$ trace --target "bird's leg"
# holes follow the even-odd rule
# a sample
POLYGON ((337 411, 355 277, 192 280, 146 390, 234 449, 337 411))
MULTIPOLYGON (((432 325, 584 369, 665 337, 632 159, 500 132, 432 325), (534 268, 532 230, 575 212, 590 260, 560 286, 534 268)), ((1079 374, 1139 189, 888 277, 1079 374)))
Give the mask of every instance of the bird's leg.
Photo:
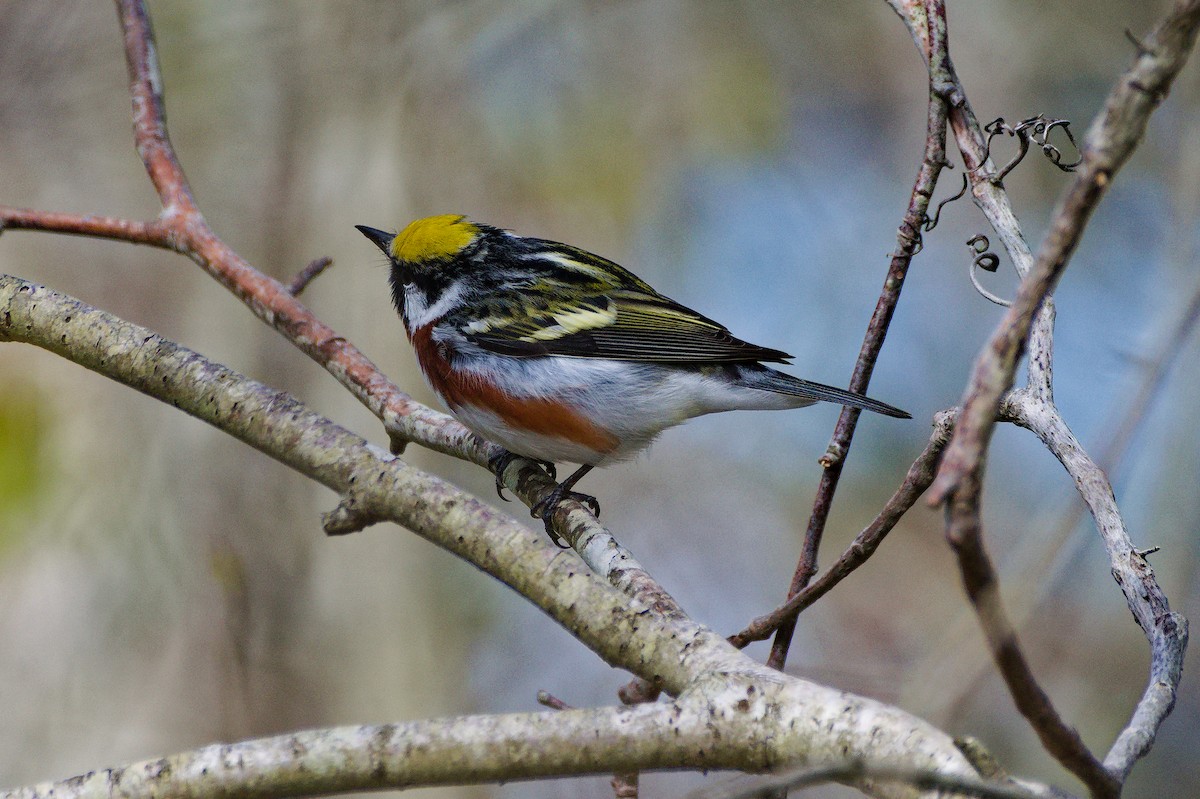
MULTIPOLYGON (((495 485, 498 496, 505 501, 510 501, 503 493, 504 486, 502 482, 502 475, 509 465, 515 460, 523 456, 505 450, 489 459, 488 466, 495 476, 495 485)), ((551 462, 547 461, 533 460, 544 469, 552 480, 556 478, 556 466, 551 462)))
POLYGON ((572 491, 573 486, 592 469, 592 465, 585 464, 560 483, 543 499, 531 508, 531 515, 536 518, 541 518, 545 524, 546 532, 557 545, 563 546, 561 537, 551 528, 551 517, 555 509, 564 499, 570 498, 585 504, 598 518, 600 509, 597 499, 592 496, 572 491))

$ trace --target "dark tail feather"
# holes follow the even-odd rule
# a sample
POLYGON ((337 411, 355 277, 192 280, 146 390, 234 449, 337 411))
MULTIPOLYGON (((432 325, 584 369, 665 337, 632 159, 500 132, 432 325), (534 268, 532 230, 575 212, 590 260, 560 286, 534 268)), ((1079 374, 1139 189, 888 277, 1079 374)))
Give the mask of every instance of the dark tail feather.
POLYGON ((759 383, 762 388, 779 393, 830 402, 876 412, 891 417, 905 419, 913 418, 909 413, 887 404, 850 391, 794 377, 764 366, 763 371, 754 375, 754 382, 759 383))

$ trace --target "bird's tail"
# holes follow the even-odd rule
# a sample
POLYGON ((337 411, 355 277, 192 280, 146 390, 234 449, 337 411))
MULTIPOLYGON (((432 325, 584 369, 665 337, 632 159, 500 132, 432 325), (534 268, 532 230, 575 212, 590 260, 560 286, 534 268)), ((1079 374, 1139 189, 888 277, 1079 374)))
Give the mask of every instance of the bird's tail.
POLYGON ((891 417, 905 419, 913 418, 909 413, 887 404, 850 391, 801 379, 761 365, 759 369, 743 369, 741 377, 747 385, 780 394, 809 399, 813 401, 825 401, 872 411, 891 417))

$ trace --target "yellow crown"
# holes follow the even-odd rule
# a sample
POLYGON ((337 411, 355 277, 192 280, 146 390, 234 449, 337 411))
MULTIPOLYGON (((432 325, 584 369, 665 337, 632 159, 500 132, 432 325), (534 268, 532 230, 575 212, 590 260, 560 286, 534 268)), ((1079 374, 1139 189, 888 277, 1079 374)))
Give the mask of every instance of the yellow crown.
POLYGON ((446 214, 415 220, 405 227, 394 239, 391 246, 391 255, 398 260, 412 263, 451 258, 471 243, 481 230, 462 215, 446 214))

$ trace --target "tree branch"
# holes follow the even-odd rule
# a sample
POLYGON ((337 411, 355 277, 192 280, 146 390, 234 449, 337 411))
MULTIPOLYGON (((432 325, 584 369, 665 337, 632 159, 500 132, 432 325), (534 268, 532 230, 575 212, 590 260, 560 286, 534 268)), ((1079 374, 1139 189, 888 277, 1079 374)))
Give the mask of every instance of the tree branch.
POLYGON ((393 724, 328 728, 228 744, 217 744, 163 758, 157 758, 2 794, 5 799, 64 799, 205 796, 273 797, 329 795, 354 791, 466 784, 605 773, 614 766, 671 768, 690 761, 697 767, 729 766, 720 755, 719 736, 691 718, 692 712, 679 705, 664 705, 481 716, 393 724), (660 735, 660 731, 674 722, 676 735, 660 735))
POLYGON ((1126 779, 1135 762, 1149 751, 1159 726, 1174 707, 1188 639, 1188 621, 1182 615, 1171 610, 1167 599, 1144 556, 1132 543, 1107 477, 1082 447, 1058 413, 1046 413, 1039 401, 1022 391, 1009 393, 1002 408, 1006 418, 1034 433, 1074 478, 1080 494, 1094 519, 1109 554, 1112 574, 1124 594, 1127 604, 1151 645, 1151 665, 1149 683, 1130 721, 1118 736, 1104 761, 1105 768, 1121 782, 1126 779))
MULTIPOLYGON (((971 430, 956 429, 930 500, 947 504, 947 537, 959 555, 962 574, 997 663, 1021 712, 1029 718, 1046 747, 1100 795, 1114 795, 1135 760, 1147 751, 1158 725, 1172 707, 1187 637, 1186 620, 1171 611, 1142 557, 1142 569, 1128 559, 1131 549, 1107 479, 1078 446, 1053 402, 1053 302, 1050 294, 1105 188, 1140 140, 1150 113, 1162 99, 1193 45, 1200 16, 1200 3, 1180 2, 1152 34, 1151 45, 1140 49, 1134 65, 1120 80, 1088 134, 1078 176, 1056 212, 1049 235, 1035 264, 993 165, 985 160, 986 142, 966 99, 951 112, 951 123, 969 169, 975 201, 999 234, 1023 281, 1018 296, 978 361, 964 400, 964 412, 971 410, 971 430), (1011 387, 1026 340, 1029 344, 1028 388, 1008 395, 1004 408, 1014 421, 1035 431, 1077 481, 1101 531, 1117 578, 1136 617, 1152 644, 1151 684, 1103 768, 1055 711, 1026 664, 1000 601, 995 575, 983 545, 979 508, 987 443, 1001 407, 1001 395, 1011 387), (1073 443, 1077 457, 1065 461, 1053 441, 1073 443), (1134 597, 1127 580, 1144 587, 1149 601, 1134 597)), ((890 0, 929 59, 931 45, 914 2, 890 0)))
POLYGON ((729 637, 730 643, 739 649, 769 636, 788 619, 792 619, 809 607, 869 559, 884 539, 933 481, 942 451, 949 440, 954 418, 953 412, 942 412, 935 417, 933 433, 925 449, 910 468, 903 482, 873 521, 860 533, 836 562, 816 581, 792 597, 783 605, 768 614, 755 618, 745 629, 729 637))
MULTIPOLYGON (((325 369, 382 421, 395 446, 409 441, 487 468, 502 448, 482 440, 451 417, 422 405, 390 381, 360 350, 314 316, 287 287, 252 267, 214 233, 198 208, 168 135, 162 78, 151 23, 143 0, 116 0, 123 33, 132 102, 134 143, 163 206, 158 219, 147 222, 91 215, 83 216, 0 206, 0 229, 42 230, 125 240, 164 248, 185 254, 241 300, 250 310, 325 369)), ((592 547, 589 562, 614 550, 623 552, 615 540, 580 503, 568 499, 555 516, 556 530, 573 545, 592 547)), ((498 478, 531 508, 556 487, 533 461, 518 459, 498 478)), ((637 563, 624 551, 627 564, 637 563)))
POLYGON ((963 398, 963 411, 929 499, 933 505, 946 502, 951 493, 962 490, 968 473, 980 471, 1004 392, 1011 388, 1018 362, 1026 347, 1033 318, 1062 275, 1090 217, 1114 177, 1143 136, 1150 115, 1164 99, 1193 46, 1200 21, 1200 0, 1181 0, 1148 37, 1130 69, 1121 77, 1085 138, 1080 167, 1054 213, 1050 228, 1030 273, 1023 279, 1015 300, 980 355, 963 398))
POLYGON ((685 689, 689 678, 677 671, 672 678, 634 655, 636 641, 654 649, 654 637, 612 641, 625 635, 606 627, 619 621, 608 616, 615 610, 631 624, 647 627, 638 620, 647 609, 663 607, 654 617, 683 624, 672 632, 697 644, 696 636, 726 645, 720 637, 694 624, 659 590, 649 590, 652 604, 632 603, 624 591, 644 578, 634 569, 622 568, 621 557, 611 556, 596 578, 573 558, 565 559, 540 536, 436 477, 421 472, 307 408, 295 398, 244 377, 189 350, 74 299, 21 279, 0 275, 0 339, 37 345, 165 402, 216 427, 345 496, 353 497, 359 510, 371 519, 397 522, 508 584, 552 615, 613 665, 620 665, 650 679, 663 679, 676 693, 685 689), (612 591, 612 601, 588 608, 583 601, 561 609, 560 586, 571 581, 581 585, 606 577, 623 591, 612 591))
MULTIPOLYGON (((881 756, 952 774, 970 774, 972 769, 945 734, 893 707, 779 674, 745 657, 712 631, 687 618, 673 604, 660 611, 620 592, 533 532, 441 480, 416 469, 307 408, 291 396, 255 382, 144 329, 28 281, 0 275, 0 340, 25 342, 47 349, 203 420, 354 501, 357 512, 370 519, 395 521, 504 582, 544 611, 608 663, 631 671, 678 696, 678 703, 607 711, 582 711, 594 726, 576 744, 623 736, 627 719, 658 719, 652 739, 691 739, 691 747, 649 749, 660 754, 597 765, 599 771, 670 767, 768 769, 790 762, 832 761, 847 756, 881 756), (721 746, 695 748, 708 735, 721 746)), ((537 733, 524 747, 510 746, 508 779, 546 775, 527 752, 539 749, 537 733)), ((292 789, 267 788, 248 775, 237 792, 266 796, 287 795, 292 789)), ((346 783, 330 783, 330 790, 347 790, 346 783)), ((913 795, 888 789, 879 796, 913 795)), ((172 795, 176 785, 169 782, 162 795, 172 795)), ((430 729, 457 722, 427 722, 430 729)), ((251 763, 253 747, 240 760, 251 763)), ((378 787, 368 780, 355 787, 378 787)))
MULTIPOLYGON (((947 84, 938 69, 930 71, 927 133, 923 158, 913 185, 907 208, 897 232, 897 248, 892 256, 882 290, 865 334, 849 385, 851 391, 865 394, 897 305, 912 258, 919 249, 921 232, 940 171, 946 164, 947 84)), ((843 407, 829 445, 820 462, 823 469, 807 527, 801 555, 788 590, 788 599, 793 598, 805 588, 816 572, 819 547, 860 413, 857 408, 843 407)), ((796 625, 798 609, 780 623, 767 663, 774 668, 783 669, 796 625)), ((930 36, 946 54, 944 12, 940 17, 932 16, 929 20, 930 36)))

